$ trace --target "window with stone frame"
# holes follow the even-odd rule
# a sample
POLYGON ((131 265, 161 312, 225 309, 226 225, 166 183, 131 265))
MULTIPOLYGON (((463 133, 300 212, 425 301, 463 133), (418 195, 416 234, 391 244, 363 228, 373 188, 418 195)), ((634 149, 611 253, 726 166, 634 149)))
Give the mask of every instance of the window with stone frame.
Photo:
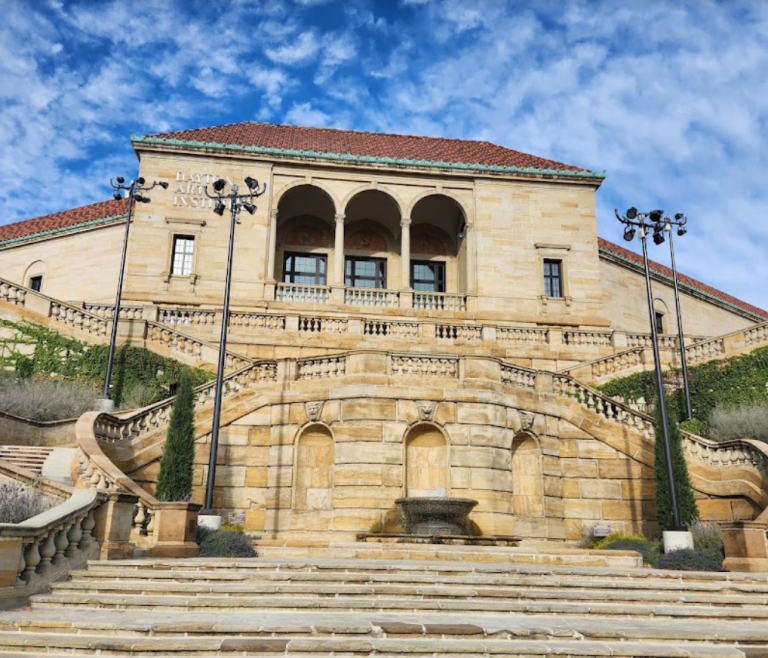
POLYGON ((283 282, 290 283, 316 285, 326 285, 327 277, 327 256, 324 254, 318 254, 294 252, 287 252, 284 254, 283 267, 283 282))
POLYGON ((561 298, 565 295, 563 293, 562 260, 558 259, 544 259, 543 263, 544 275, 544 292, 545 296, 555 298, 561 298))
POLYGON ((43 277, 42 275, 38 275, 30 277, 29 282, 29 288, 36 292, 41 292, 43 277))
POLYGON ((175 235, 173 239, 173 250, 172 257, 171 274, 177 276, 189 276, 192 272, 195 241, 195 237, 190 235, 175 235))
POLYGON ((357 256, 348 256, 345 260, 345 285, 352 287, 386 289, 386 259, 357 256))
POLYGON ((415 291, 432 292, 437 292, 442 293, 446 292, 446 263, 443 261, 417 261, 411 261, 411 286, 415 291))

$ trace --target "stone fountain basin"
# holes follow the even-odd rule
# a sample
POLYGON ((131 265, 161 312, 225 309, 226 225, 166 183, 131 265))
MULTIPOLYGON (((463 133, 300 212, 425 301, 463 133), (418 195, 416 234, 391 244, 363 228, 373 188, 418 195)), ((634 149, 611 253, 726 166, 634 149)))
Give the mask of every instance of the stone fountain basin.
POLYGON ((468 516, 471 510, 478 504, 478 500, 463 498, 439 497, 405 497, 395 501, 401 513, 403 532, 407 534, 420 535, 470 535, 470 523, 468 516))

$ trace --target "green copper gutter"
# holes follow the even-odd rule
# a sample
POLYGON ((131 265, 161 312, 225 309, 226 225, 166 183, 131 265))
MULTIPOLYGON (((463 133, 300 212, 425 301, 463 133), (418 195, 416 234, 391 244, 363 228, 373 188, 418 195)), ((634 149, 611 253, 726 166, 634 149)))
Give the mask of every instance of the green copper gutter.
MULTIPOLYGON (((762 322, 766 321, 768 317, 762 316, 698 288, 678 279, 678 284, 680 288, 697 294, 712 300, 721 305, 727 306, 762 322)), ((599 252, 607 254, 616 259, 630 265, 635 269, 641 270, 642 266, 637 263, 633 260, 612 251, 604 247, 599 247, 599 252)), ((655 269, 651 268, 651 272, 655 277, 673 285, 673 278, 655 269)))
POLYGON ((286 156, 309 157, 328 160, 421 167, 434 167, 465 170, 546 175, 566 177, 575 177, 605 179, 605 172, 594 172, 586 170, 568 170, 528 167, 474 164, 467 163, 396 158, 380 156, 369 156, 271 147, 251 146, 156 137, 131 135, 131 143, 153 144, 202 148, 212 148, 232 151, 286 156))
POLYGON ((90 220, 67 226, 47 230, 15 237, 0 241, 0 246, 11 244, 22 241, 44 236, 53 235, 78 228, 91 226, 95 226, 115 220, 125 218, 127 213, 121 214, 90 220))

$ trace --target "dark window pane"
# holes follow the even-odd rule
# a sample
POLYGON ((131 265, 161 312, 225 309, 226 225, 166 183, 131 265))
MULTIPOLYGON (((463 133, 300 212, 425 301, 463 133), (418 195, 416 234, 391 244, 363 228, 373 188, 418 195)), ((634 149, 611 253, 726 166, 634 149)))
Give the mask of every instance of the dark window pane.
POLYGON ((32 290, 36 292, 40 292, 42 287, 42 281, 43 279, 42 275, 30 277, 29 286, 32 290))
POLYGON ((544 262, 544 291, 546 296, 551 297, 562 297, 562 261, 545 259, 544 262))
POLYGON ((436 292, 445 292, 445 263, 438 261, 412 261, 411 266, 411 286, 415 291, 436 292))
POLYGON ((327 262, 325 254, 308 254, 286 253, 284 257, 284 281, 290 283, 317 285, 326 285, 326 268, 327 262))
POLYGON ((345 261, 345 285, 352 287, 358 287, 382 289, 386 288, 386 260, 377 258, 353 257, 347 257, 345 261))

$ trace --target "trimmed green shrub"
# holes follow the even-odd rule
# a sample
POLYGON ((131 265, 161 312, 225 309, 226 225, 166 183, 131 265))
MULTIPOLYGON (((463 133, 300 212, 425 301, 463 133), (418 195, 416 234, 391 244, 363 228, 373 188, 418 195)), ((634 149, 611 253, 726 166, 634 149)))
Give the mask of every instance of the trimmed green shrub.
POLYGON ((725 559, 725 554, 721 528, 717 523, 695 523, 690 528, 693 537, 694 549, 706 553, 714 560, 720 563, 725 559))
POLYGON ((661 554, 658 544, 642 537, 626 537, 628 538, 619 539, 604 548, 611 550, 630 550, 638 552, 642 555, 644 563, 656 568, 659 561, 661 554))
POLYGON ((690 571, 705 571, 716 572, 725 571, 722 567, 722 562, 714 559, 707 552, 689 549, 681 549, 662 555, 658 563, 658 569, 664 569, 690 571))
MULTIPOLYGON (((672 462, 672 467, 681 525, 689 525, 700 519, 682 447, 682 437, 677 423, 670 419, 669 426, 669 437, 672 462)), ((667 472, 662 422, 660 416, 659 405, 656 405, 655 443, 654 452, 655 457, 654 466, 656 493, 657 520, 661 531, 668 530, 673 527, 673 520, 672 507, 667 472)))
POLYGON ((609 546, 617 541, 626 539, 639 540, 646 540, 642 535, 628 535, 624 533, 614 532, 604 537, 592 537, 588 544, 588 548, 593 549, 600 550, 608 548, 609 546))
POLYGON ((197 534, 197 542, 199 546, 199 553, 201 557, 255 557, 256 553, 249 538, 239 531, 230 529, 221 529, 215 530, 199 527, 197 534))
POLYGON ((181 379, 172 411, 165 444, 160 462, 160 470, 155 496, 162 501, 185 501, 191 498, 194 455, 194 393, 190 377, 184 374, 181 379))

